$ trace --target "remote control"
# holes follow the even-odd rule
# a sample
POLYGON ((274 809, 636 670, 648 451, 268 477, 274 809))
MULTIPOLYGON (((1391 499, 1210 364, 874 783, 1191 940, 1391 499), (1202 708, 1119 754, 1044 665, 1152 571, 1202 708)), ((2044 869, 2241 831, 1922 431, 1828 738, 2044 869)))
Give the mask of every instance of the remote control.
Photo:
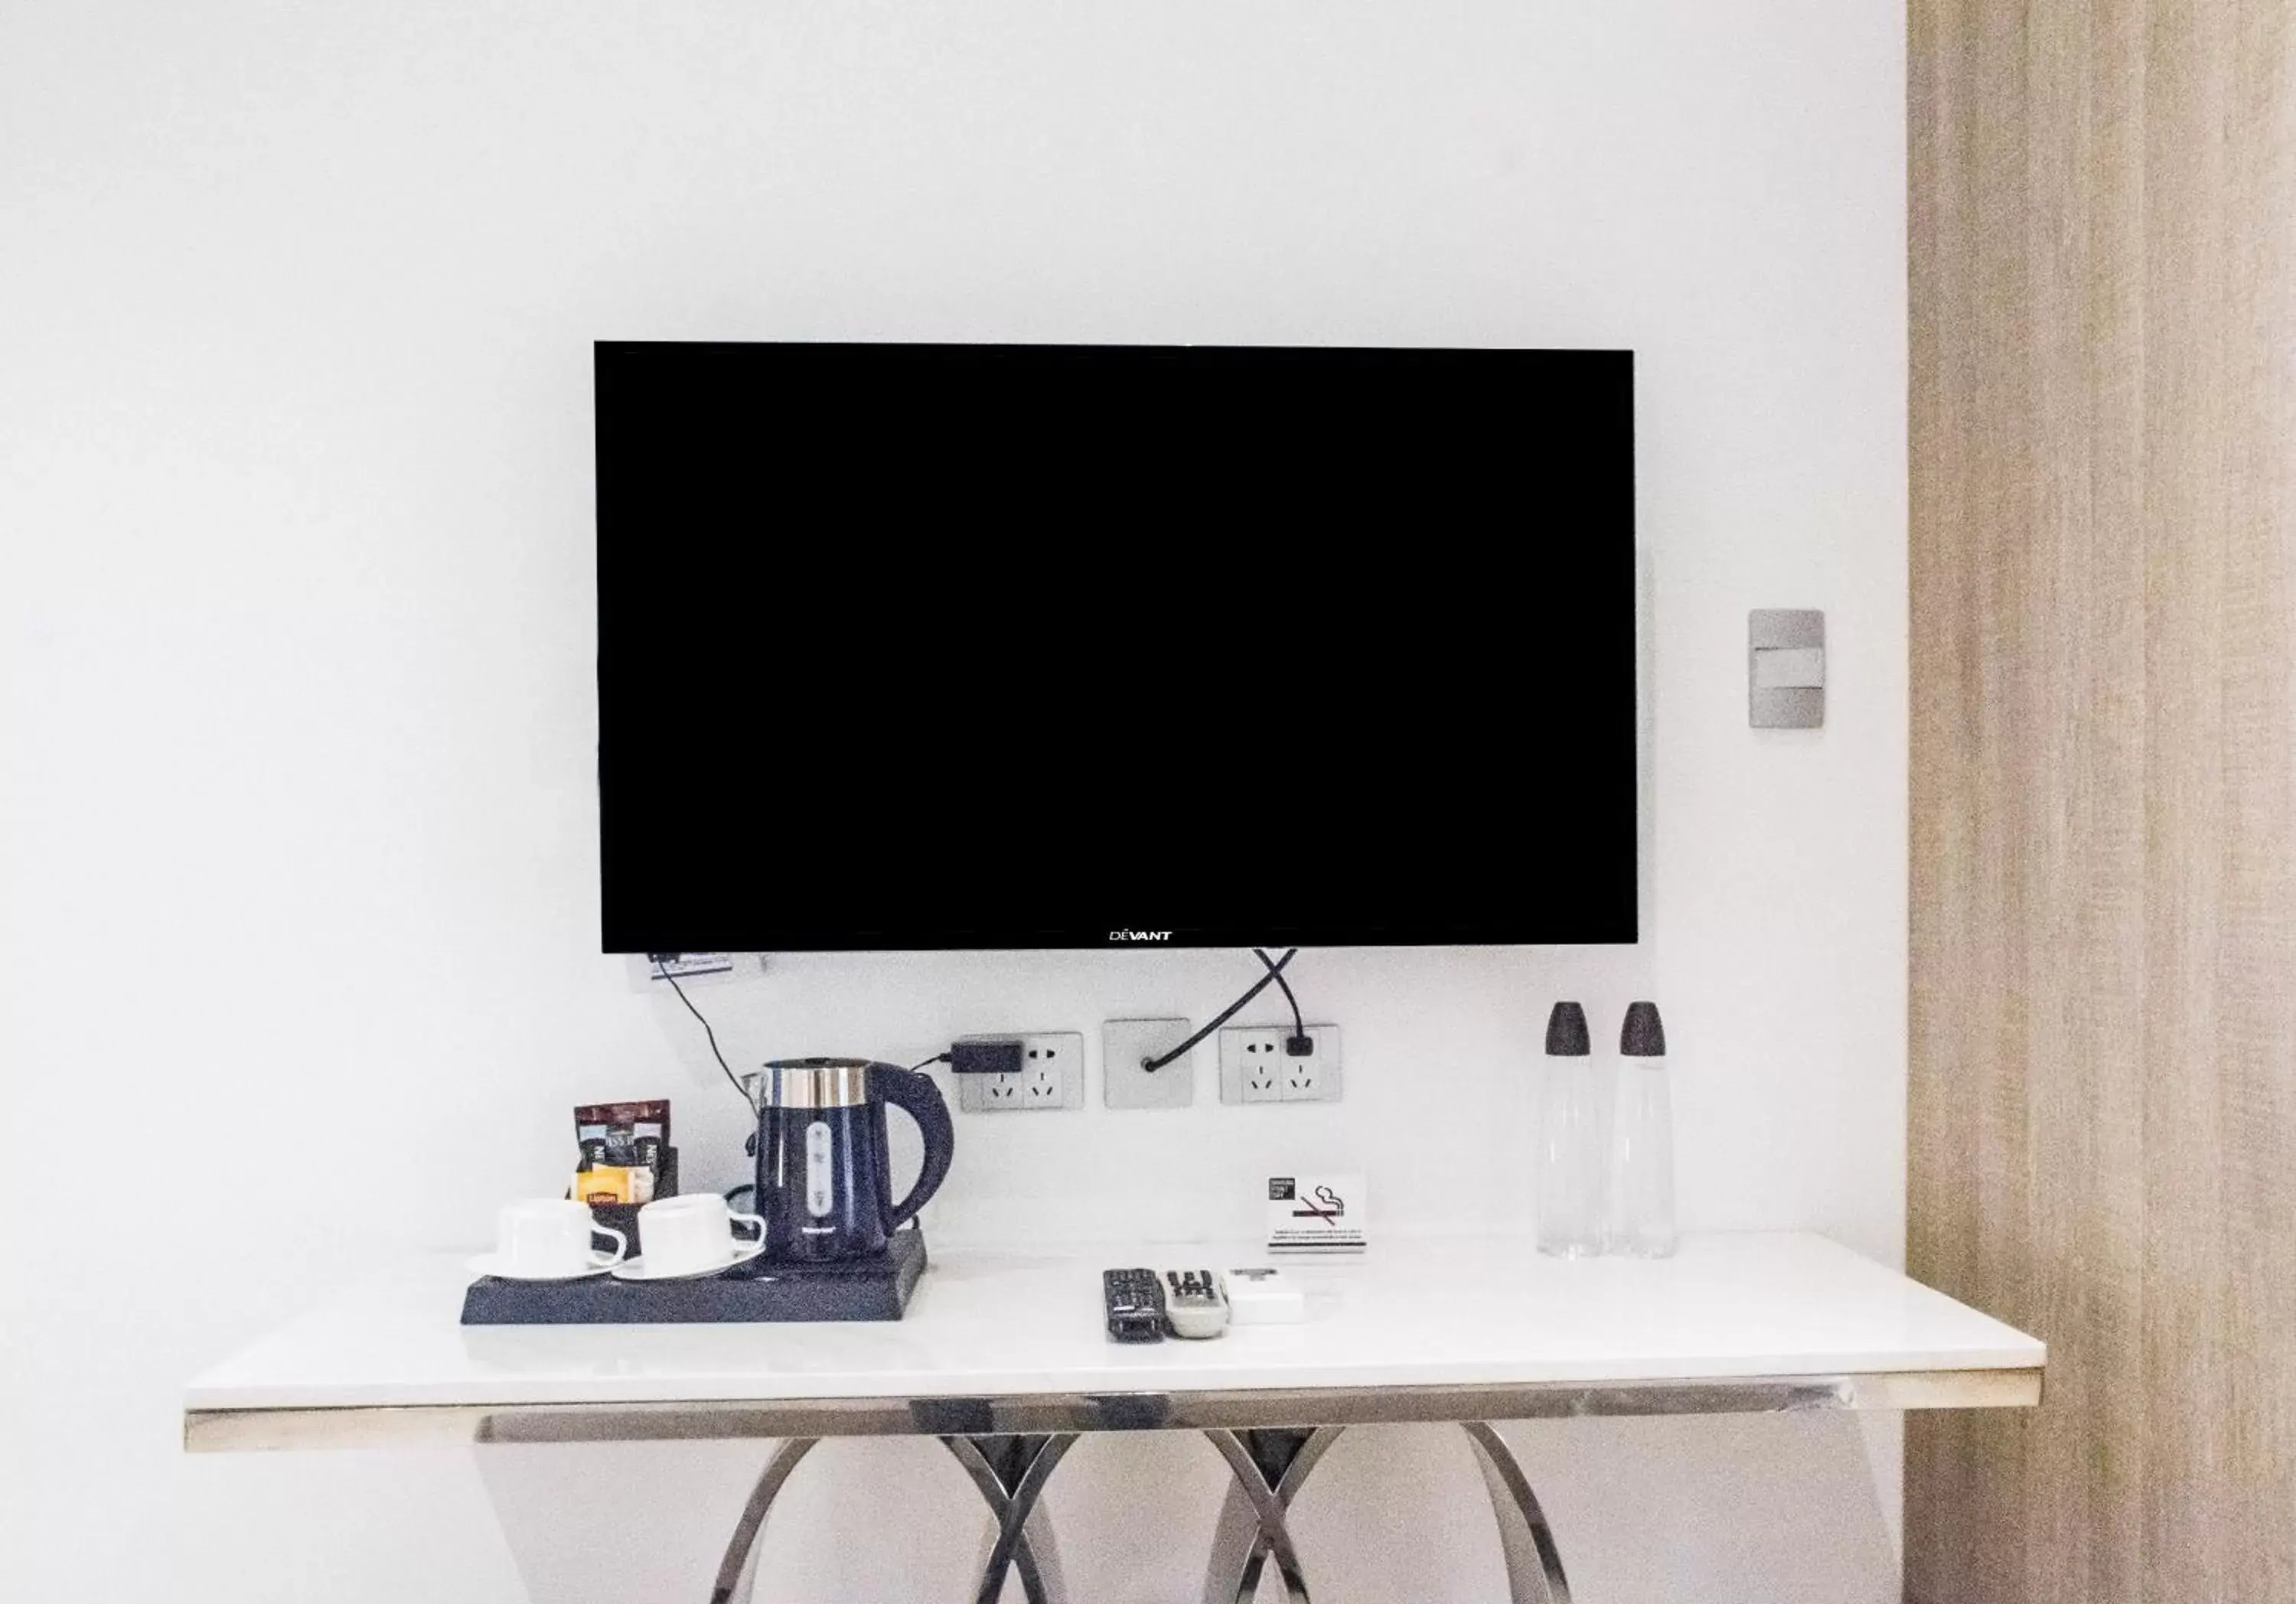
POLYGON ((1106 1270, 1103 1274, 1106 1328, 1111 1340, 1129 1343, 1160 1342, 1164 1333, 1165 1302, 1162 1289, 1154 1271, 1144 1268, 1106 1270))
POLYGON ((1228 1324, 1229 1308, 1212 1272, 1208 1270, 1165 1271, 1165 1313, 1171 1334, 1184 1338, 1201 1339, 1218 1337, 1228 1324))

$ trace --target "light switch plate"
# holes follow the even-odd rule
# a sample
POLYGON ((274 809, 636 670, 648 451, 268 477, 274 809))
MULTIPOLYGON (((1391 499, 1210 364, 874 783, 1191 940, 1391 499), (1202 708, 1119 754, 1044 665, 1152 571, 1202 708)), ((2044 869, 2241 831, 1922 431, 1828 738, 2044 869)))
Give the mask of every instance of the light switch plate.
POLYGON ((1117 1109, 1185 1108, 1194 1101, 1194 1051, 1152 1073, 1140 1068, 1144 1060, 1160 1056, 1185 1040, 1192 1029, 1185 1019, 1108 1020, 1103 1027, 1103 1079, 1104 1106, 1117 1109))
POLYGON ((1754 728, 1807 729, 1823 727, 1824 712, 1824 614, 1817 610, 1755 610, 1749 614, 1748 685, 1750 724, 1754 728))

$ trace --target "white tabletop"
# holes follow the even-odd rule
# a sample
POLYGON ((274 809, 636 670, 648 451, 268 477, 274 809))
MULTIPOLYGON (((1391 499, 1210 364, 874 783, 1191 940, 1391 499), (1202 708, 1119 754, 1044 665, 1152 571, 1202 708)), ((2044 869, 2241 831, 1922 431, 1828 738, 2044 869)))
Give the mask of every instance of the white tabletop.
POLYGON ((468 1273, 459 1256, 408 1260, 253 1345, 193 1380, 184 1401, 193 1419, 235 1412, 645 1405, 688 1403, 1335 1389, 1726 1382, 1752 1378, 1883 1377, 1917 1372, 2024 1372, 2031 1396, 1997 1391, 1987 1402, 2034 1401, 2044 1344, 1816 1235, 1797 1233, 1693 1234, 1668 1261, 1546 1259, 1519 1238, 1460 1238, 1381 1242, 1357 1259, 1285 1264, 1310 1294, 1305 1323, 1233 1328, 1218 1340, 1128 1346, 1109 1342, 1102 1327, 1101 1270, 1115 1264, 1218 1268, 1267 1261, 1265 1255, 1193 1247, 937 1250, 905 1319, 898 1322, 465 1328, 456 1322, 468 1273))

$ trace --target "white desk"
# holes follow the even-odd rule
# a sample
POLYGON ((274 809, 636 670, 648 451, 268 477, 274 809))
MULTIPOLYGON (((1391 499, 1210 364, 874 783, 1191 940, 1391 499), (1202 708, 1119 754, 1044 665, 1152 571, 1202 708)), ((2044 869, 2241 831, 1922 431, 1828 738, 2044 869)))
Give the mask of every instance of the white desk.
POLYGON ((358 1444, 751 1436, 782 1439, 727 1552, 716 1598, 739 1593, 775 1492, 820 1436, 904 1433, 940 1436, 972 1474, 1000 1523, 978 1597, 992 1601, 1014 1565, 1032 1601, 1058 1596, 1057 1567, 1035 1501, 1078 1432, 1198 1429, 1226 1457, 1238 1482, 1215 1564, 1214 1594, 1245 1599, 1271 1556, 1295 1600, 1308 1596, 1283 1513, 1340 1428, 1367 1422, 1446 1421, 1465 1426, 1494 1494, 1516 1600, 1568 1599, 1558 1552, 1526 1481, 1489 1421, 1570 1415, 2030 1406, 2040 1400, 2044 1344, 1815 1235, 1751 1233, 1690 1237, 1669 1261, 1544 1259, 1520 1238, 1384 1241, 1359 1259, 1286 1265, 1311 1291, 1306 1324, 1238 1328, 1211 1343, 1111 1344, 1101 1327, 1100 1271, 1113 1264, 1226 1267, 1266 1256, 1198 1246, 1013 1251, 939 1248, 905 1320, 883 1324, 463 1328, 456 1323, 466 1274, 458 1257, 410 1261, 258 1342, 192 1381, 185 1395, 185 1444, 195 1452, 358 1444))

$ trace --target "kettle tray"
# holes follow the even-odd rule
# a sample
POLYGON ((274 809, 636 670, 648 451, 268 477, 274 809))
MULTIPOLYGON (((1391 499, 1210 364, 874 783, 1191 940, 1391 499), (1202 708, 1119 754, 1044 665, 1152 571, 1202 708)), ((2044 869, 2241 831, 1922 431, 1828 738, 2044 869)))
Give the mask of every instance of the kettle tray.
POLYGON ((922 1232, 911 1227, 893 1233, 884 1252, 854 1259, 812 1264, 774 1263, 756 1258, 712 1277, 640 1283, 603 1275, 569 1281, 526 1282, 481 1275, 466 1290, 459 1323, 465 1325, 613 1324, 891 1321, 900 1320, 928 1261, 922 1232))

